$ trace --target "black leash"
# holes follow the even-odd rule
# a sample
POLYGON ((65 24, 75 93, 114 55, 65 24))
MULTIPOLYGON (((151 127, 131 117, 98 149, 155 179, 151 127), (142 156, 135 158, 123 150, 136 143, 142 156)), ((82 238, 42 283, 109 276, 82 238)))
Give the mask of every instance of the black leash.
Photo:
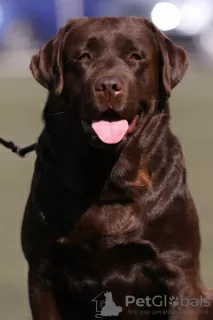
POLYGON ((36 146, 37 144, 35 143, 25 147, 21 148, 16 145, 11 141, 7 141, 2 138, 0 138, 0 144, 9 149, 14 153, 20 157, 25 157, 25 155, 36 150, 36 146))
MULTIPOLYGON (((28 146, 21 148, 16 145, 11 141, 7 141, 4 139, 0 137, 0 145, 2 145, 8 149, 9 149, 14 153, 20 157, 22 158, 26 156, 25 155, 31 152, 36 151, 37 147, 37 143, 32 144, 28 146)), ((59 112, 57 113, 49 113, 46 115, 51 116, 56 116, 64 114, 66 112, 59 112)))
MULTIPOLYGON (((37 143, 32 144, 28 146, 21 148, 16 145, 11 141, 7 141, 4 139, 0 137, 0 145, 2 145, 8 149, 9 149, 14 153, 20 157, 25 157, 25 155, 31 152, 36 151, 37 143)), ((46 115, 51 116, 56 116, 64 114, 66 112, 59 112, 57 113, 49 113, 46 115)))

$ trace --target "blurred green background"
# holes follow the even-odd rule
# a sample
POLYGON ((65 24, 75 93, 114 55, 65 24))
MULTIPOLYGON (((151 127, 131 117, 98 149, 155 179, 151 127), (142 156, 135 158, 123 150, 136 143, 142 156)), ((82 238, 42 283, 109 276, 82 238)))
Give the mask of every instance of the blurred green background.
MULTIPOLYGON (((171 101, 172 119, 172 125, 175 132, 181 140, 185 156, 190 188, 198 209, 202 234, 202 248, 201 257, 202 273, 206 286, 213 287, 213 262, 212 255, 213 233, 212 229, 213 217, 213 142, 213 75, 212 70, 197 61, 191 61, 191 65, 186 76, 179 86, 175 89, 171 101)), ((23 213, 29 190, 34 163, 35 155, 31 154, 24 159, 20 159, 9 151, 0 147, 0 248, 1 255, 0 272, 0 320, 30 320, 27 292, 27 266, 22 253, 20 243, 20 230, 23 213)), ((17 74, 12 70, 13 77, 8 72, 4 73, 2 64, 0 79, 0 136, 13 140, 18 144, 23 146, 33 143, 37 138, 42 127, 41 114, 46 97, 46 91, 36 83, 29 73, 22 75, 17 74)))

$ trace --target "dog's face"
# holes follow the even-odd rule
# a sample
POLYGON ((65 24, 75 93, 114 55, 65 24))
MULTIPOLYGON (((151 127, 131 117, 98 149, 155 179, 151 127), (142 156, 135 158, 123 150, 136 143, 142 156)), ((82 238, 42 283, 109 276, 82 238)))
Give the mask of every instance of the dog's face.
POLYGON ((31 64, 31 69, 36 79, 44 86, 55 93, 62 96, 68 106, 75 107, 84 127, 90 127, 100 142, 107 144, 117 144, 133 133, 137 126, 138 120, 142 109, 146 112, 152 112, 157 111, 160 100, 170 95, 171 89, 182 79, 187 67, 187 58, 184 50, 174 44, 168 39, 146 19, 140 18, 113 18, 78 19, 70 22, 60 30, 57 36, 46 44, 39 54, 33 57, 31 64))

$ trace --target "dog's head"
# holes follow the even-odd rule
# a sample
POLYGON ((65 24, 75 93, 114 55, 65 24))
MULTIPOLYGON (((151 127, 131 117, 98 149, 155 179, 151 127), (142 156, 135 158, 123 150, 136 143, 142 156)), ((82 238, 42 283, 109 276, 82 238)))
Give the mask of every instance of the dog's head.
POLYGON ((134 17, 122 18, 107 17, 108 18, 84 18, 69 21, 52 40, 45 44, 38 54, 33 57, 30 67, 33 74, 37 81, 54 94, 60 96, 69 108, 75 108, 84 129, 89 127, 100 143, 115 145, 131 136, 137 126, 138 119, 142 109, 146 112, 161 112, 159 107, 160 101, 169 97, 173 88, 177 85, 182 78, 187 68, 187 57, 185 51, 166 37, 147 19, 134 17))

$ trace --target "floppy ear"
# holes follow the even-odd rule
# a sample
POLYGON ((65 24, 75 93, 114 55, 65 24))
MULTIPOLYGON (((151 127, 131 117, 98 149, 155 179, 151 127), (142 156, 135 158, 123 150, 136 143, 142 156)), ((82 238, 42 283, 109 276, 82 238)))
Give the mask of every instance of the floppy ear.
POLYGON ((43 86, 47 89, 53 91, 57 94, 60 95, 62 91, 63 87, 63 68, 62 49, 65 36, 67 30, 67 26, 62 28, 54 38, 47 42, 39 52, 39 53, 33 56, 30 65, 30 69, 35 79, 43 86))
POLYGON ((188 67, 188 58, 185 50, 181 47, 175 44, 147 19, 144 19, 146 23, 149 27, 155 33, 157 42, 161 53, 162 73, 162 82, 166 93, 169 97, 172 89, 180 82, 184 75, 188 67))

